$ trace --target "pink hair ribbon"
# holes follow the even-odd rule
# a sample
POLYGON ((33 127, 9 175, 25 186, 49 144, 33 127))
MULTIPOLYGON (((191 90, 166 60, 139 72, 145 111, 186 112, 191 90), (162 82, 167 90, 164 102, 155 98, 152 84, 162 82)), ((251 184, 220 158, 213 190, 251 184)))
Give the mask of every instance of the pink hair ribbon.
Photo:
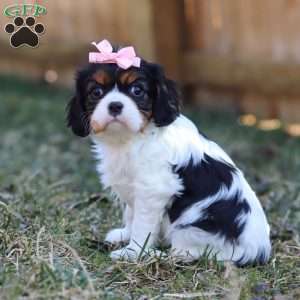
POLYGON ((137 57, 134 49, 132 46, 122 48, 116 52, 113 52, 113 49, 108 40, 103 40, 97 44, 96 42, 91 43, 100 51, 98 52, 89 52, 89 63, 116 63, 119 67, 123 69, 127 69, 132 66, 140 67, 141 62, 141 58, 137 57))

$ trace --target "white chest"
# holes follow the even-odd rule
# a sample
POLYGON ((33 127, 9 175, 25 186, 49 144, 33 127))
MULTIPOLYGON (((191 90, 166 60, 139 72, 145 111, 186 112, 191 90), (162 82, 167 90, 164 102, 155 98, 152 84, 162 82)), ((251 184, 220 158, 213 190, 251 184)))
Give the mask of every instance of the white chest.
POLYGON ((124 199, 128 203, 135 201, 133 199, 149 198, 151 202, 154 199, 168 199, 183 189, 182 184, 177 174, 174 174, 172 167, 178 156, 176 152, 163 135, 167 133, 164 129, 156 129, 156 131, 148 131, 147 133, 138 135, 127 143, 119 143, 116 145, 105 143, 99 143, 95 150, 100 162, 98 168, 104 188, 110 188, 120 199, 124 199))
POLYGON ((134 179, 134 161, 133 154, 130 149, 124 148, 110 148, 105 149, 102 153, 98 168, 99 172, 100 172, 101 180, 105 188, 109 188, 113 187, 126 185, 131 186, 134 179))

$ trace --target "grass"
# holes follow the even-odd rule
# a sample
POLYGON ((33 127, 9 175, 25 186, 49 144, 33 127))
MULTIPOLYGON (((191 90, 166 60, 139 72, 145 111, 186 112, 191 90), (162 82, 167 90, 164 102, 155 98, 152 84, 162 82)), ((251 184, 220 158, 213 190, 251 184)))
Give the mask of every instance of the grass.
POLYGON ((284 297, 279 299, 297 299, 300 295, 300 140, 290 137, 281 131, 263 132, 256 129, 239 126, 235 116, 194 110, 188 114, 206 134, 221 144, 241 168, 259 195, 272 226, 273 257, 268 265, 238 269, 231 265, 202 258, 196 263, 189 265, 177 264, 166 258, 158 257, 135 263, 118 262, 113 264, 109 258, 108 251, 101 242, 106 231, 120 223, 120 211, 109 202, 101 189, 95 170, 95 164, 90 153, 88 140, 74 137, 64 125, 64 107, 71 93, 67 90, 59 89, 11 78, 1 77, 0 104, 0 130, 1 134, 0 155, 0 299, 180 299, 184 298, 207 299, 271 299, 275 297, 284 297))

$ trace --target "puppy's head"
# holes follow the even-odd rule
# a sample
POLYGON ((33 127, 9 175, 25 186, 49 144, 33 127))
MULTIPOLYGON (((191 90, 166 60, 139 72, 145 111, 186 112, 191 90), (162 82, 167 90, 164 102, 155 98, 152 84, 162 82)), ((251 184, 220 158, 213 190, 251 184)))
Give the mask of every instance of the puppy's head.
POLYGON ((163 69, 158 65, 142 61, 140 68, 132 67, 126 70, 120 68, 115 64, 90 64, 84 69, 78 72, 76 80, 76 93, 67 106, 67 119, 68 125, 76 135, 84 137, 92 133, 96 135, 107 134, 111 131, 117 131, 128 130, 134 133, 142 131, 151 120, 157 127, 166 126, 175 120, 179 113, 179 105, 178 92, 174 82, 166 78, 163 69))

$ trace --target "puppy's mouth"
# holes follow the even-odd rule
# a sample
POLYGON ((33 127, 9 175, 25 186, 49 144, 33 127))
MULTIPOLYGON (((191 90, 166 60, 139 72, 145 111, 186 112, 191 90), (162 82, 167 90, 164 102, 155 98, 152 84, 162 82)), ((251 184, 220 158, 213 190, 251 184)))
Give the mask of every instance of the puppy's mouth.
POLYGON ((95 120, 92 120, 90 126, 91 124, 91 129, 93 134, 98 134, 106 130, 107 127, 111 124, 120 124, 124 126, 128 127, 126 123, 122 120, 116 117, 111 118, 113 119, 108 120, 104 123, 99 122, 95 120))

